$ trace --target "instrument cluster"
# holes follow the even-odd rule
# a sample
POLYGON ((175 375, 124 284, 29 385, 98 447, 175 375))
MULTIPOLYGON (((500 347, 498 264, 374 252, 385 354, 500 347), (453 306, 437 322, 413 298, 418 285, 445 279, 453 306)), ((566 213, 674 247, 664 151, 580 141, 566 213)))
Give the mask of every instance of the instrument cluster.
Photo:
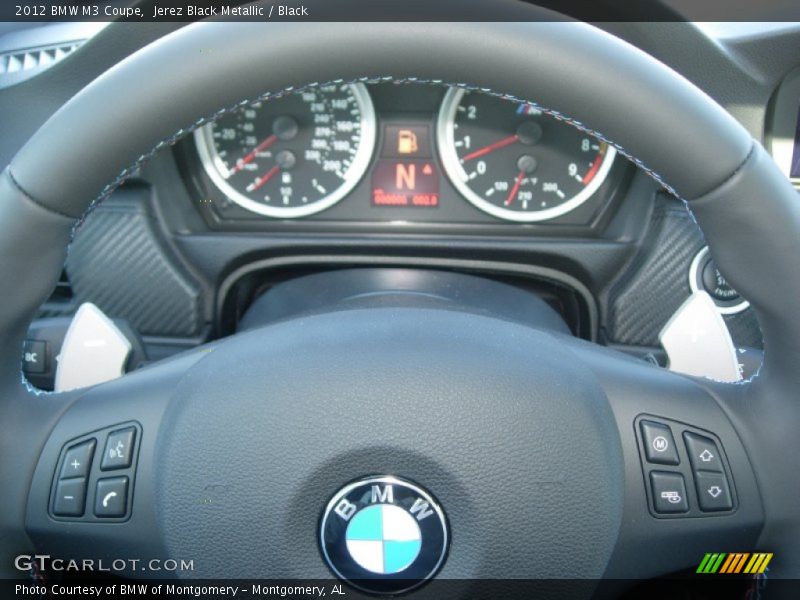
POLYGON ((483 223, 532 223, 547 222, 589 225, 608 201, 625 166, 613 147, 532 105, 461 88, 427 85, 342 83, 314 87, 238 109, 197 130, 192 138, 197 177, 193 177, 203 205, 218 221, 259 220, 284 222, 297 219, 353 221, 483 223))

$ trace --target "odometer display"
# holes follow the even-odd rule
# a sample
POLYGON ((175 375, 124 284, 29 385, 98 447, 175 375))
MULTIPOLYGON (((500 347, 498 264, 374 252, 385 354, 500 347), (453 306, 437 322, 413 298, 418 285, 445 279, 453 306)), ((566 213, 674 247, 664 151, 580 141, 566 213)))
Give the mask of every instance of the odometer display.
POLYGON ((575 209, 591 197, 608 175, 616 153, 613 147, 530 106, 484 94, 451 88, 445 96, 437 122, 437 142, 444 169, 456 188, 476 207, 499 218, 522 222, 542 221, 563 215, 575 209))
POLYGON ((194 133, 198 151, 206 173, 213 182, 229 199, 248 210, 275 218, 296 218, 313 214, 332 206, 350 192, 364 175, 374 149, 376 133, 374 108, 365 86, 357 83, 325 86, 250 105, 218 119, 194 133))

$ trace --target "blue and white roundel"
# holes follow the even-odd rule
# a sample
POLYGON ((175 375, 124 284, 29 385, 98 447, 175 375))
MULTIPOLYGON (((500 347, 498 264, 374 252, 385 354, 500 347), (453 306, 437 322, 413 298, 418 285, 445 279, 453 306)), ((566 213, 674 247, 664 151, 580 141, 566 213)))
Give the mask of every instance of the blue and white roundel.
POLYGON ((346 532, 346 546, 353 560, 364 569, 377 574, 392 574, 401 572, 410 566, 418 556, 422 545, 420 528, 412 515, 398 506, 387 504, 374 504, 363 509, 354 515, 348 524, 346 532))
POLYGON ((449 545, 449 530, 444 512, 434 496, 413 482, 389 475, 376 475, 353 481, 340 489, 329 501, 321 516, 319 532, 322 556, 334 574, 357 589, 377 594, 396 595, 414 589, 433 577, 444 563, 449 545))

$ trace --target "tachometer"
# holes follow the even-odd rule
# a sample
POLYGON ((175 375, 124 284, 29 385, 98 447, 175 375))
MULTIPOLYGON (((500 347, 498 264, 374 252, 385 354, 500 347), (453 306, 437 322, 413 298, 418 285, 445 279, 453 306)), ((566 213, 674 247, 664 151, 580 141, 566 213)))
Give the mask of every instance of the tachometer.
POLYGON ((444 169, 456 188, 476 207, 499 218, 522 222, 532 222, 555 218, 573 210, 589 199, 607 177, 616 153, 613 147, 530 106, 483 94, 452 88, 446 94, 438 117, 437 142, 444 169))
POLYGON ((197 148, 205 170, 211 180, 232 201, 251 211, 275 218, 296 218, 316 213, 332 206, 352 190, 364 174, 374 149, 376 133, 374 108, 365 86, 361 84, 340 84, 321 87, 250 105, 220 118, 195 132, 197 148))

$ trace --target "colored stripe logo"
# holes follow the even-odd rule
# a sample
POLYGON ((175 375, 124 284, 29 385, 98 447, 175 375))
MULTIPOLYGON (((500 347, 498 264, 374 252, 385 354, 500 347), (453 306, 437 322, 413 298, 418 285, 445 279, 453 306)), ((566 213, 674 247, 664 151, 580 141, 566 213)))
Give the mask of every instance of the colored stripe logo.
POLYGON ((774 553, 707 553, 695 572, 703 574, 763 574, 772 558, 774 553))

